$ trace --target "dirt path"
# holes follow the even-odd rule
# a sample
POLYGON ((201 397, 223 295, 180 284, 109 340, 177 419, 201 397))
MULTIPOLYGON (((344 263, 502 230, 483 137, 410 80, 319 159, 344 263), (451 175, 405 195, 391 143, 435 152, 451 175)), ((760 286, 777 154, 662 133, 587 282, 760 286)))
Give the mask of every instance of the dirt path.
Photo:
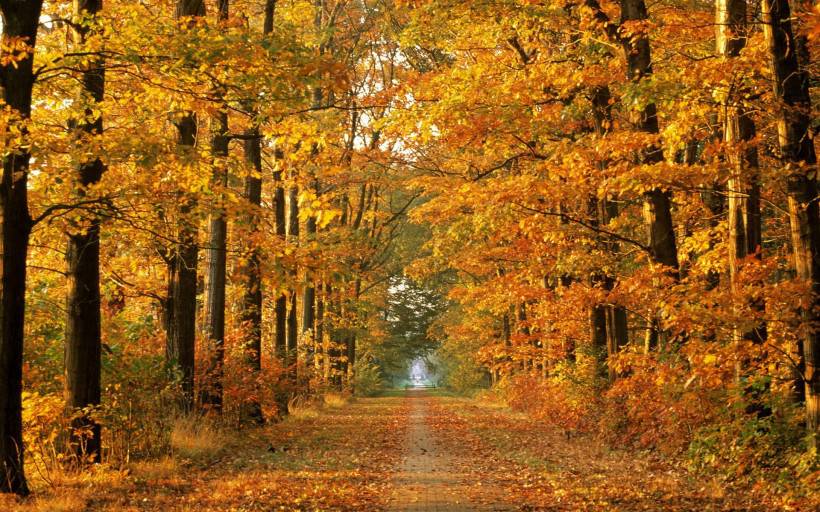
POLYGON ((397 473, 393 479, 393 490, 388 510, 392 512, 479 511, 512 510, 501 503, 503 492, 500 487, 493 485, 474 486, 466 477, 463 467, 477 465, 470 458, 447 444, 445 437, 437 436, 431 425, 438 423, 433 415, 441 413, 431 408, 431 394, 424 390, 409 390, 407 399, 411 402, 406 439, 404 443, 404 458, 397 473))
POLYGON ((560 432, 538 421, 496 405, 422 391, 408 391, 405 398, 407 414, 403 457, 393 477, 388 512, 464 511, 547 511, 554 512, 587 511, 605 512, 616 511, 727 512, 775 510, 803 510, 766 501, 771 497, 726 479, 695 474, 673 465, 650 453, 620 450, 588 437, 567 438, 560 432))
POLYGON ((776 501, 764 492, 727 479, 694 474, 647 453, 616 449, 588 436, 568 438, 544 423, 493 404, 426 391, 407 391, 379 398, 362 398, 339 407, 328 407, 255 430, 245 430, 197 440, 198 455, 136 461, 121 469, 102 467, 76 476, 60 475, 48 485, 40 483, 29 501, 0 496, 0 510, 31 512, 173 512, 386 511, 393 512, 464 511, 635 512, 640 511, 707 512, 789 510, 811 510, 776 501))

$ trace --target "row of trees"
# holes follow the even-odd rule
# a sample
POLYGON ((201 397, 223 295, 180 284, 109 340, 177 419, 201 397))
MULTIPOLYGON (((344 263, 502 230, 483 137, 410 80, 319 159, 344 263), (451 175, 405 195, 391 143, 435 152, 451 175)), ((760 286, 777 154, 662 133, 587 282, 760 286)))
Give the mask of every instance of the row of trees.
POLYGON ((147 393, 117 368, 145 368, 156 355, 164 359, 162 379, 174 392, 175 407, 183 413, 230 414, 252 423, 286 413, 289 398, 327 388, 352 387, 357 345, 367 341, 367 326, 381 322, 378 312, 390 276, 400 267, 397 240, 415 195, 406 193, 384 157, 388 149, 380 140, 379 121, 386 113, 385 93, 399 73, 398 46, 378 31, 389 24, 388 3, 315 0, 294 2, 221 0, 209 6, 202 0, 131 2, 2 1, 3 27, 2 66, 4 165, 2 192, 3 269, 0 326, 0 490, 27 494, 22 393, 64 394, 70 434, 65 441, 77 460, 98 461, 107 453, 103 412, 122 386, 134 394, 147 393))
MULTIPOLYGON (((450 292, 459 313, 441 318, 448 350, 482 341, 479 359, 501 384, 512 384, 521 401, 540 402, 545 414, 572 428, 597 428, 617 417, 624 420, 616 430, 633 441, 682 449, 716 429, 726 436, 712 446, 738 446, 743 432, 773 432, 775 422, 793 437, 790 446, 814 445, 820 424, 820 379, 818 354, 820 241, 816 177, 815 108, 811 96, 816 68, 818 12, 805 2, 728 0, 681 2, 570 0, 563 2, 520 1, 418 2, 407 38, 431 52, 436 69, 416 76, 385 134, 408 142, 400 160, 420 171, 413 182, 432 199, 414 211, 415 218, 433 225, 429 256, 414 264, 414 272, 423 277, 454 268, 461 280, 450 292), (750 422, 767 424, 759 429, 741 429, 750 422)), ((716 451, 719 461, 736 451, 716 451)))
POLYGON ((429 354, 431 333, 443 343, 438 360, 463 386, 481 383, 477 362, 510 391, 512 404, 527 404, 565 428, 602 430, 640 444, 705 451, 704 461, 746 456, 793 465, 815 440, 820 419, 818 359, 818 232, 813 93, 819 14, 804 2, 781 0, 660 1, 538 0, 424 1, 348 0, 131 2, 1 0, 3 39, 0 72, 3 93, 2 282, 0 325, 0 489, 25 494, 23 397, 62 395, 70 423, 68 443, 77 458, 98 460, 107 453, 105 407, 141 397, 143 421, 149 423, 148 403, 171 396, 179 411, 220 414, 254 422, 282 411, 289 396, 356 383, 350 376, 363 349, 390 374, 399 360, 429 354), (397 276, 413 256, 409 276, 429 283, 419 287, 397 276), (407 229, 407 216, 422 226, 407 229))

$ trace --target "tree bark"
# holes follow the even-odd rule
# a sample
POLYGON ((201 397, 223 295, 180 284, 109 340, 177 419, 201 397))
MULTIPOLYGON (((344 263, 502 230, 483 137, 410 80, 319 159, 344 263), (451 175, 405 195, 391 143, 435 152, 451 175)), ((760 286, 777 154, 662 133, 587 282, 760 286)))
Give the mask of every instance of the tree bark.
MULTIPOLYGON (((311 344, 311 339, 314 335, 314 329, 316 306, 316 292, 311 270, 305 268, 302 308, 302 327, 301 332, 305 343, 311 344)), ((316 217, 312 215, 306 218, 305 227, 306 244, 311 244, 315 241, 317 230, 316 217)), ((323 0, 315 0, 314 5, 315 9, 314 16, 314 28, 317 32, 318 38, 323 24, 323 0)), ((312 108, 320 108, 323 101, 323 92, 321 87, 317 86, 313 90, 312 108)), ((320 186, 317 178, 313 172, 313 187, 316 194, 320 195, 320 186)), ((314 159, 318 158, 319 150, 318 145, 314 142, 311 153, 314 159)), ((325 51, 323 42, 319 47, 319 56, 325 51)))
MULTIPOLYGON (((280 292, 275 301, 275 352, 280 362, 284 365, 287 360, 287 345, 288 295, 280 292)), ((284 241, 286 238, 286 217, 285 190, 282 184, 282 171, 277 167, 273 175, 273 180, 275 185, 274 196, 275 233, 280 240, 284 241)), ((280 159, 282 153, 276 152, 277 159, 280 159)))
MULTIPOLYGON (((27 253, 32 222, 28 207, 27 180, 31 154, 28 146, 23 146, 3 157, 3 173, 0 185, 0 234, 2 261, 2 274, 0 278, 0 376, 0 492, 10 492, 25 495, 29 492, 24 472, 24 449, 22 431, 22 379, 27 253)), ((0 60, 0 82, 4 103, 24 120, 30 117, 34 79, 32 51, 12 61, 0 60)), ((30 49, 35 47, 42 0, 0 0, 3 22, 2 47, 14 47, 16 39, 23 38, 30 49)))
MULTIPOLYGON (((101 323, 100 300, 100 220, 95 214, 81 219, 88 223, 88 227, 80 226, 79 232, 69 234, 66 254, 67 262, 67 308, 65 350, 65 385, 66 405, 72 417, 71 445, 74 453, 79 459, 99 462, 101 454, 101 426, 85 411, 99 405, 101 398, 101 323)), ((86 104, 82 118, 91 117, 94 104, 102 102, 104 94, 104 63, 101 57, 90 61, 81 73, 82 95, 81 104, 86 104)), ((98 157, 80 164, 76 181, 76 192, 79 197, 84 197, 88 186, 99 182, 104 171, 104 165, 98 157)), ((76 16, 93 17, 102 9, 102 0, 78 0, 75 4, 76 16)), ((76 127, 86 136, 99 136, 103 131, 102 117, 98 116, 89 121, 81 121, 76 127)), ((84 44, 90 29, 86 26, 78 25, 75 29, 74 38, 79 45, 84 44)))
MULTIPOLYGON (((753 143, 756 133, 756 128, 753 120, 745 110, 733 97, 733 90, 728 90, 725 98, 724 140, 730 153, 727 158, 731 171, 728 187, 729 261, 730 286, 735 301, 739 292, 738 281, 743 260, 750 255, 761 258, 760 248, 762 241, 758 153, 753 143)), ((735 59, 746 45, 746 0, 716 0, 717 52, 726 59, 735 59)), ((743 339, 761 345, 766 340, 766 324, 762 323, 747 331, 735 326, 733 330, 733 337, 741 355, 743 339)), ((736 378, 738 382, 745 380, 748 363, 740 354, 736 367, 736 378)), ((750 305, 761 313, 763 308, 762 302, 750 305)), ((754 395, 747 393, 750 398, 754 395)))
MULTIPOLYGON (((644 214, 649 233, 649 245, 652 257, 655 262, 667 266, 674 277, 678 275, 679 267, 675 235, 671 212, 671 198, 669 193, 659 188, 654 188, 644 194, 644 214)), ((648 78, 652 74, 651 51, 648 35, 637 35, 624 39, 622 43, 626 57, 628 78, 636 83, 648 78)), ((659 134, 659 129, 656 105, 651 101, 635 112, 633 123, 638 130, 652 134, 659 134)), ((646 20, 648 16, 644 0, 621 0, 621 23, 646 20)), ((657 163, 663 160, 662 148, 654 145, 645 149, 640 156, 640 163, 646 165, 657 163)))
MULTIPOLYGON (((623 306, 610 304, 605 306, 595 305, 591 314, 591 326, 594 346, 603 347, 602 355, 606 357, 607 373, 611 383, 617 376, 614 360, 615 356, 620 349, 628 343, 628 329, 626 311, 623 306)), ((605 138, 612 124, 611 108, 612 110, 611 93, 607 85, 593 88, 591 100, 593 111, 593 117, 596 135, 601 138, 605 138)), ((599 224, 606 226, 618 215, 618 208, 616 203, 608 198, 601 199, 593 198, 590 205, 590 215, 593 226, 599 224)), ((609 275, 599 278, 600 285, 607 291, 613 291, 617 280, 609 275)), ((619 250, 619 243, 611 241, 604 241, 604 247, 607 252, 614 254, 619 250)), ((601 162, 601 170, 605 169, 607 162, 601 162)))
MULTIPOLYGON (((290 290, 289 296, 290 302, 287 319, 287 330, 285 366, 289 367, 289 372, 290 378, 295 385, 297 374, 298 330, 296 290, 290 290)), ((299 221, 298 188, 294 184, 289 190, 288 205, 289 209, 288 220, 288 238, 292 244, 298 245, 299 241, 299 221)), ((298 274, 298 269, 294 269, 292 275, 295 279, 298 274)))
POLYGON ((762 0, 761 7, 765 39, 768 47, 775 97, 780 103, 777 107, 776 116, 781 156, 787 181, 788 205, 795 267, 797 278, 806 282, 810 290, 801 300, 801 343, 803 355, 802 379, 804 384, 806 419, 807 430, 815 444, 820 430, 820 334, 817 329, 820 324, 820 217, 816 180, 817 162, 813 140, 810 135, 811 107, 807 74, 799 66, 791 20, 790 6, 787 0, 762 0))
MULTIPOLYGON (((356 322, 351 327, 350 333, 346 341, 347 365, 347 374, 350 392, 355 392, 355 366, 357 355, 357 345, 356 322)), ((354 283, 354 300, 353 305, 358 304, 361 294, 361 279, 357 278, 354 283)))
MULTIPOLYGON (((227 162, 229 147, 229 139, 228 114, 225 105, 219 104, 220 111, 213 115, 211 122, 212 139, 211 143, 213 163, 212 182, 215 203, 210 214, 207 281, 205 311, 205 336, 208 343, 209 363, 204 376, 201 395, 201 405, 207 411, 221 413, 223 405, 223 382, 226 292, 227 250, 227 221, 225 208, 225 192, 228 182, 227 162)), ((224 25, 228 18, 228 0, 219 0, 217 21, 220 25, 224 25)), ((215 85, 216 102, 223 103, 224 92, 221 85, 215 85)))
MULTIPOLYGON (((198 219, 190 218, 194 213, 194 197, 184 191, 179 191, 179 214, 173 260, 174 266, 172 288, 172 313, 167 357, 170 365, 178 374, 182 390, 181 407, 187 411, 192 411, 194 403, 194 374, 195 356, 197 273, 198 249, 197 241, 198 219)), ((178 132, 177 147, 181 158, 196 158, 194 150, 197 133, 197 120, 194 112, 184 112, 176 122, 176 127, 178 132)), ((178 0, 176 13, 178 18, 204 16, 205 8, 202 0, 178 0)))
MULTIPOLYGON (((254 124, 246 133, 246 139, 243 144, 244 156, 248 171, 245 177, 244 196, 250 209, 242 221, 253 241, 249 253, 245 256, 241 269, 243 284, 243 294, 241 316, 242 322, 248 329, 245 350, 249 369, 257 376, 261 370, 263 304, 261 264, 262 260, 261 249, 257 246, 260 229, 259 209, 261 205, 262 185, 262 141, 258 125, 254 124)), ((242 417, 262 425, 265 421, 258 394, 259 387, 255 386, 254 396, 244 402, 242 417)), ((276 0, 266 0, 263 24, 263 37, 272 34, 276 0)))
MULTIPOLYGON (((660 188, 654 188, 644 193, 644 217, 648 232, 650 255, 654 263, 663 265, 671 277, 676 280, 680 277, 676 240, 671 210, 671 193, 660 188)), ((636 83, 646 79, 652 74, 651 50, 648 36, 643 33, 620 39, 626 56, 628 79, 636 83)), ((656 106, 654 102, 650 102, 634 111, 632 122, 637 130, 651 134, 659 134, 659 129, 656 106)), ((648 16, 644 0, 621 0, 621 23, 646 20, 648 16)), ((644 165, 651 165, 663 161, 663 149, 656 145, 651 145, 642 151, 639 157, 639 162, 644 165)), ((652 322, 647 337, 647 347, 651 348, 656 344, 663 333, 660 332, 660 323, 657 319, 652 322)))
MULTIPOLYGON (((251 170, 246 176, 244 195, 251 209, 243 222, 252 236, 253 244, 242 267, 244 289, 242 307, 242 320, 248 331, 248 340, 245 345, 249 368, 256 375, 261 369, 262 302, 261 251, 255 244, 260 227, 259 217, 257 212, 261 205, 262 182, 261 175, 262 168, 261 141, 258 128, 254 127, 248 131, 249 138, 244 142, 245 159, 251 170)), ((244 416, 257 423, 263 423, 264 419, 258 398, 254 397, 246 403, 244 416)))

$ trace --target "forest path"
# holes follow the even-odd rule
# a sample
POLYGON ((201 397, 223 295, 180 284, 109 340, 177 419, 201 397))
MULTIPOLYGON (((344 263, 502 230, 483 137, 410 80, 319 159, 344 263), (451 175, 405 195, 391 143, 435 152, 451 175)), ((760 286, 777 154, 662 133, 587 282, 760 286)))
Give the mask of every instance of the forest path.
POLYGON ((429 391, 421 389, 410 389, 407 393, 407 400, 411 403, 404 447, 404 458, 392 482, 393 490, 388 510, 392 512, 485 511, 510 510, 514 507, 502 505, 503 488, 485 481, 469 481, 469 472, 463 470, 480 464, 447 441, 450 436, 436 435, 436 425, 449 425, 440 416, 449 412, 433 406, 432 401, 437 400, 429 391))
POLYGON ((509 510, 562 512, 579 511, 676 511, 771 511, 754 492, 728 480, 691 473, 649 452, 616 449, 588 436, 570 436, 546 423, 492 402, 449 396, 433 391, 409 390, 406 394, 404 455, 393 477, 391 497, 388 507, 389 512, 466 511, 505 511, 509 510))
POLYGON ((178 448, 173 457, 135 461, 120 469, 103 466, 77 476, 61 475, 50 484, 38 483, 31 500, 0 502, 0 510, 31 512, 159 512, 388 511, 392 512, 463 511, 676 511, 716 511, 800 510, 795 508, 767 505, 764 495, 728 481, 689 473, 650 454, 613 448, 589 436, 568 437, 546 423, 489 401, 455 397, 433 390, 390 391, 383 396, 305 410, 262 428, 192 436, 188 453, 178 448))

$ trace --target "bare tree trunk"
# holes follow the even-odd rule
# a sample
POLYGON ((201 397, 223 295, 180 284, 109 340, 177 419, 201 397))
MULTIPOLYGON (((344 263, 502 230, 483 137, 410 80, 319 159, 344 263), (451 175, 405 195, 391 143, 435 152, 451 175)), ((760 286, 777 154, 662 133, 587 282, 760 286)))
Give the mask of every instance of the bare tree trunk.
MULTIPOLYGON (((3 173, 0 185, 0 234, 2 261, 2 274, 0 278, 0 376, 0 492, 10 492, 25 495, 29 492, 24 472, 24 451, 22 431, 22 380, 27 251, 32 222, 28 208, 27 179, 31 154, 27 146, 23 146, 3 156, 3 173)), ((4 103, 23 119, 30 118, 34 78, 32 51, 18 59, 0 59, 0 82, 4 103)), ((18 38, 23 38, 31 49, 35 47, 42 0, 0 0, 0 10, 3 19, 2 48, 15 48, 18 38)))
MULTIPOLYGON (((256 376, 261 369, 262 312, 263 304, 260 248, 255 245, 260 226, 258 210, 261 206, 262 184, 261 173, 262 169, 261 140, 258 128, 254 127, 247 131, 248 138, 244 143, 245 160, 249 167, 249 171, 245 178, 244 196, 252 210, 242 222, 247 228, 253 242, 248 254, 243 256, 247 260, 242 263, 243 287, 244 288, 241 318, 248 330, 245 348, 249 368, 256 376)), ((265 423, 259 399, 255 396, 246 402, 243 416, 259 424, 265 423)))
MULTIPOLYGON (((89 225, 79 227, 79 232, 69 234, 67 252, 67 308, 65 350, 65 383, 66 405, 73 416, 71 442, 75 455, 79 458, 99 462, 101 454, 101 426, 88 415, 74 412, 99 405, 101 398, 101 324, 100 301, 100 223, 98 216, 94 215, 84 219, 89 225), (78 437, 77 432, 88 432, 78 437)), ((84 111, 85 116, 91 116, 94 104, 102 102, 104 93, 104 63, 101 57, 90 61, 81 73, 82 87, 82 103, 87 105, 84 111)), ((80 164, 76 181, 77 196, 81 197, 85 195, 87 187, 100 181, 105 167, 98 157, 80 164)), ((78 0, 75 4, 76 15, 82 17, 95 17, 102 7, 102 0, 78 0)), ((100 136, 103 128, 101 115, 89 120, 83 120, 76 127, 86 136, 100 136)), ((90 29, 86 26, 76 25, 74 37, 77 43, 83 46, 90 29)))
MULTIPOLYGON (((309 269, 305 269, 302 308, 302 324, 301 332, 305 343, 310 343, 314 334, 314 329, 316 306, 316 293, 312 273, 309 269)), ((306 218, 305 227, 305 241, 309 246, 315 240, 317 231, 316 218, 312 215, 306 218)), ((322 29, 324 18, 324 0, 314 0, 315 9, 314 16, 314 28, 319 34, 322 29)), ((318 86, 313 89, 312 107, 317 108, 321 107, 323 100, 322 87, 318 86)), ((320 185, 314 173, 313 180, 313 186, 315 194, 320 195, 320 185)), ((311 153, 315 160, 318 156, 318 145, 314 143, 311 153)), ((319 47, 319 56, 324 52, 324 42, 319 47)))
MULTIPOLYGON (((288 312, 287 321, 286 356, 285 363, 290 369, 290 378, 295 385, 297 376, 298 329, 297 320, 297 307, 296 290, 291 290, 289 294, 290 298, 290 304, 288 312)), ((288 238, 292 244, 298 244, 299 240, 299 218, 298 195, 298 189, 295 185, 290 188, 288 202, 289 211, 288 220, 288 238)), ((298 274, 298 269, 294 269, 293 277, 295 281, 298 274)))
POLYGON ((799 66, 791 20, 790 6, 787 0, 762 0, 761 7, 765 37, 770 55, 775 97, 780 103, 777 107, 777 123, 781 155, 787 180, 788 204, 796 273, 798 278, 810 285, 810 292, 801 300, 803 365, 802 376, 804 386, 807 429, 815 444, 820 428, 820 334, 817 329, 820 324, 820 217, 816 180, 817 162, 813 140, 810 135, 811 107, 807 74, 799 66))
MULTIPOLYGON (((182 396, 181 404, 182 408, 189 411, 193 409, 194 401, 194 373, 195 355, 197 272, 198 250, 197 240, 198 222, 197 218, 187 218, 193 215, 194 199, 190 194, 180 190, 178 229, 173 258, 175 268, 171 276, 174 280, 172 284, 173 289, 171 333, 167 357, 171 367, 177 371, 181 380, 182 396)), ((195 158, 194 151, 197 133, 197 121, 194 112, 184 112, 176 122, 178 134, 177 146, 182 158, 195 158)), ((178 18, 204 16, 205 8, 202 0, 178 0, 176 13, 178 18)))
MULTIPOLYGON (((245 161, 248 168, 245 178, 244 197, 248 203, 250 210, 242 222, 246 227, 253 241, 249 254, 242 256, 246 259, 241 266, 244 292, 243 294, 241 316, 242 322, 248 329, 245 350, 249 369, 257 376, 261 370, 263 306, 262 279, 261 267, 262 255, 256 241, 260 228, 259 208, 261 207, 262 185, 262 140, 258 125, 254 124, 246 133, 246 139, 243 144, 245 161)), ((258 395, 259 389, 255 386, 254 396, 244 402, 241 417, 249 419, 260 425, 265 421, 258 395)), ((263 36, 272 34, 276 0, 266 0, 263 25, 263 36)), ((275 335, 279 336, 278 325, 275 335)), ((278 228, 278 216, 275 220, 278 228)))
MULTIPOLYGON (((351 392, 355 392, 355 366, 357 355, 357 345, 356 322, 353 323, 349 336, 348 336, 346 341, 347 363, 347 372, 349 387, 351 392)), ((353 295, 354 299, 353 305, 358 304, 361 294, 361 279, 357 278, 354 283, 353 295)))
MULTIPOLYGON (((627 317, 625 307, 616 305, 595 306, 591 320, 594 347, 603 347, 602 351, 607 360, 607 372, 609 380, 613 381, 617 375, 614 363, 614 357, 620 349, 628 343, 627 317)), ((601 138, 605 138, 612 124, 611 108, 612 109, 611 93, 608 87, 602 86, 593 88, 591 100, 596 135, 601 138)), ((618 215, 618 208, 616 203, 609 199, 600 200, 593 198, 590 208, 590 214, 594 225, 600 224, 606 226, 618 215)), ((616 282, 614 277, 607 275, 600 278, 601 285, 605 290, 610 291, 614 289, 616 282)), ((616 242, 608 240, 603 243, 608 253, 617 253, 620 245, 616 242)), ((601 170, 605 169, 607 162, 601 162, 601 170)))
MULTIPOLYGON (((730 285, 733 296, 739 294, 738 281, 743 260, 750 255, 761 257, 762 230, 761 222, 758 154, 753 142, 757 133, 754 122, 744 108, 738 105, 731 90, 726 92, 724 128, 724 139, 730 153, 728 160, 731 170, 728 188, 729 260, 730 285), (741 149, 735 149, 741 143, 741 149)), ((746 0, 716 0, 717 53, 730 60, 737 57, 746 44, 746 0)), ((742 354, 741 341, 746 340, 758 344, 766 341, 766 324, 762 323, 749 330, 744 330, 736 326, 733 330, 734 341, 742 354)), ((746 371, 749 361, 738 359, 736 366, 736 379, 739 383, 746 378, 746 371)), ((758 404, 749 408, 761 414, 765 412, 758 404)), ((763 303, 756 303, 751 306, 762 312, 763 303)), ((748 387, 747 396, 752 399, 755 394, 748 387)), ((741 95, 743 91, 738 91, 737 96, 741 95)))
MULTIPOLYGON (((280 240, 286 240, 286 196, 284 187, 282 183, 282 171, 278 166, 283 157, 282 151, 275 149, 274 154, 277 161, 273 176, 274 187, 273 201, 275 233, 280 240)), ((288 297, 286 293, 282 293, 276 297, 274 308, 275 320, 275 333, 274 346, 275 354, 281 363, 285 364, 287 357, 287 341, 288 297)))
MULTIPOLYGON (((226 292, 227 238, 227 220, 224 207, 228 176, 227 162, 229 147, 229 139, 228 114, 225 105, 219 105, 220 110, 211 118, 213 171, 211 179, 215 203, 211 210, 210 217, 205 312, 205 335, 208 345, 209 362, 201 385, 201 405, 207 411, 221 413, 223 405, 223 382, 226 292)), ((228 0, 218 0, 218 23, 223 26, 228 18, 228 0)), ((220 104, 225 93, 220 85, 216 85, 214 94, 220 104)))
MULTIPOLYGON (((324 328, 325 308, 324 285, 322 281, 319 281, 317 286, 316 307, 316 332, 314 338, 314 369, 318 377, 324 375, 323 369, 324 361, 327 356, 324 346, 324 328)), ((323 382, 326 379, 322 378, 323 382)))
MULTIPOLYGON (((679 264, 675 234, 671 211, 671 193, 659 188, 654 188, 644 193, 644 216, 648 231, 650 254, 654 263, 665 266, 670 276, 679 279, 679 264)), ((626 58, 628 78, 635 83, 641 82, 652 74, 651 50, 649 40, 646 34, 622 39, 622 44, 626 58)), ((654 134, 659 133, 656 103, 650 102, 635 110, 632 122, 639 131, 654 134)), ((644 0, 621 0, 621 23, 646 20, 648 16, 644 0)), ((642 165, 650 165, 663 161, 662 147, 652 145, 641 152, 639 160, 642 165)), ((651 332, 647 335, 648 347, 655 346, 661 334, 658 320, 652 322, 651 332)))

